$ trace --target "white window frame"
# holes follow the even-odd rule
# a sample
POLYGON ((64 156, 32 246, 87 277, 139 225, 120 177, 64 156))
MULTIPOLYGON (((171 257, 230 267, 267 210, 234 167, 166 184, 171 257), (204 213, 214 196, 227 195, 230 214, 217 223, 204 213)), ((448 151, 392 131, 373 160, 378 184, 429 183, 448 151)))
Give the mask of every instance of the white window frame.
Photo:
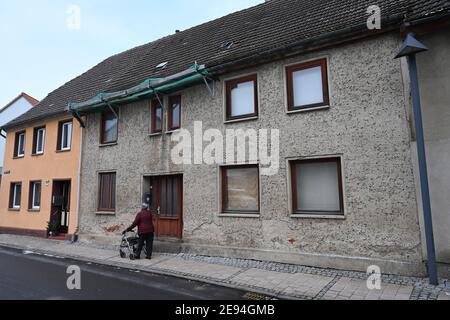
POLYGON ((20 204, 21 200, 17 206, 16 204, 17 191, 17 187, 21 186, 22 185, 18 183, 14 183, 13 197, 12 206, 13 209, 20 209, 21 207, 21 202, 20 204))
POLYGON ((25 132, 21 132, 23 133, 18 134, 17 152, 17 157, 24 157, 25 155, 25 132), (21 141, 22 143, 22 149, 21 146, 21 141), (21 138, 22 136, 22 140, 21 138))
POLYGON ((45 135, 46 131, 45 128, 39 128, 36 133, 36 154, 39 155, 43 154, 44 153, 45 143, 45 135), (39 150, 39 133, 42 132, 42 143, 41 150, 39 150))
POLYGON ((39 181, 35 181, 33 182, 32 183, 32 201, 31 206, 32 210, 40 210, 40 204, 39 206, 35 206, 36 192, 36 186, 39 184, 41 188, 41 195, 42 193, 42 183, 39 181))
POLYGON ((71 122, 66 122, 62 124, 61 129, 61 141, 60 150, 62 151, 66 151, 71 150, 72 135, 73 127, 73 123, 71 122), (70 129, 68 134, 67 135, 67 145, 68 146, 64 147, 64 140, 65 132, 70 125, 70 129))

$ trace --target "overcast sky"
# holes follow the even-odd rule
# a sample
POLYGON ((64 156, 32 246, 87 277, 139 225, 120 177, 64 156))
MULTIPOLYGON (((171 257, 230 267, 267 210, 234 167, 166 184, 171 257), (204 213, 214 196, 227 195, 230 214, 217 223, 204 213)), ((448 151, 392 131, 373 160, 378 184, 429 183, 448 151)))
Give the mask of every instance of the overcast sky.
POLYGON ((40 100, 53 90, 90 68, 109 56, 173 33, 177 29, 183 30, 196 25, 245 8, 264 2, 264 0, 0 0, 0 107, 3 106, 23 91, 40 100), (77 11, 72 9, 80 8, 80 25, 76 21, 77 11))

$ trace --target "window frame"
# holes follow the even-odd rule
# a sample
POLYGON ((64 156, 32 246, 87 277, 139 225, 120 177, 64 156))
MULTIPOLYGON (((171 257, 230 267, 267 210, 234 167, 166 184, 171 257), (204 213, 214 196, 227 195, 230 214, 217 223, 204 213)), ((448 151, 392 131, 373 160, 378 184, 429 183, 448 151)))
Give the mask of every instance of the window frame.
POLYGON ((73 120, 71 119, 69 120, 64 120, 59 122, 58 127, 58 136, 57 147, 57 151, 62 152, 66 152, 71 151, 72 146, 73 130, 73 120), (63 145, 64 130, 68 129, 65 129, 65 125, 70 124, 71 125, 70 136, 68 134, 68 146, 64 148, 63 145))
POLYGON ((225 121, 228 122, 258 118, 259 114, 259 106, 258 77, 258 73, 247 75, 236 78, 225 80, 225 121), (255 109, 253 113, 246 114, 238 116, 231 116, 232 112, 232 101, 231 96, 232 87, 242 83, 250 82, 253 81, 254 89, 254 107, 255 109))
POLYGON ((38 211, 41 209, 42 189, 42 181, 30 181, 29 198, 29 210, 38 211), (35 191, 36 191, 35 187, 38 183, 40 186, 39 202, 39 206, 35 206, 35 195, 36 197, 35 191))
POLYGON ((182 118, 181 120, 182 114, 182 96, 180 95, 173 95, 175 96, 170 96, 168 99, 168 110, 167 114, 168 122, 168 131, 173 131, 181 129, 182 125, 182 118), (178 110, 179 116, 179 125, 174 127, 173 122, 173 101, 176 99, 180 100, 179 101, 179 112, 178 110))
POLYGON ((287 108, 288 112, 292 112, 306 110, 310 110, 318 108, 324 108, 329 107, 330 103, 330 91, 328 69, 328 58, 320 58, 314 60, 286 66, 285 71, 286 80, 287 96, 287 108), (301 106, 294 106, 294 88, 293 73, 300 71, 314 68, 316 67, 321 67, 322 75, 322 86, 323 102, 301 106))
POLYGON ((98 199, 97 212, 101 212, 114 213, 116 212, 117 204, 116 200, 117 198, 117 173, 115 172, 99 172, 98 177, 98 199), (109 189, 107 193, 107 197, 106 202, 107 202, 109 207, 107 208, 103 208, 101 207, 102 203, 102 199, 103 181, 102 177, 106 175, 110 176, 109 177, 109 189), (112 196, 112 192, 114 192, 114 208, 112 208, 111 204, 112 196), (114 189, 111 181, 111 176, 114 176, 114 189))
POLYGON ((13 156, 15 158, 22 158, 25 156, 26 140, 26 132, 27 131, 23 130, 15 133, 14 153, 13 156), (23 153, 19 153, 20 149, 20 137, 23 136, 22 146, 23 148, 23 153))
POLYGON ((10 185, 9 207, 9 210, 19 210, 21 209, 22 193, 22 182, 11 182, 10 185), (17 206, 15 202, 16 200, 17 191, 16 189, 17 186, 20 186, 21 190, 21 194, 19 203, 17 206))
POLYGON ((45 143, 46 127, 44 126, 40 126, 42 127, 38 127, 34 128, 33 133, 33 155, 43 155, 44 153, 45 147, 45 143), (42 150, 38 151, 39 133, 41 131, 43 131, 42 140, 42 150))
POLYGON ((118 140, 119 132, 119 119, 116 115, 118 111, 116 110, 115 109, 116 114, 110 110, 108 110, 101 113, 101 120, 100 118, 101 123, 100 128, 100 145, 105 145, 116 144, 118 140), (105 116, 109 114, 111 114, 115 117, 116 121, 116 139, 111 141, 105 141, 105 116))
POLYGON ((224 165, 220 166, 220 191, 219 195, 220 211, 220 215, 224 216, 228 215, 240 217, 240 216, 245 217, 246 215, 253 216, 260 216, 261 212, 261 184, 260 169, 259 164, 239 164, 237 165, 224 165), (226 210, 226 202, 228 198, 228 194, 227 171, 235 169, 242 169, 245 168, 257 168, 258 202, 258 207, 257 211, 251 210, 226 210))
MULTIPOLYGON (((151 102, 151 128, 150 133, 154 135, 158 134, 162 134, 164 129, 163 127, 164 119, 164 105, 161 105, 160 101, 157 99, 153 99, 151 102), (161 125, 160 123, 161 128, 159 129, 155 129, 156 127, 156 111, 158 107, 161 107, 161 125)), ((162 101, 161 101, 161 102, 165 103, 162 101)))
POLYGON ((289 160, 289 168, 291 192, 290 208, 293 216, 299 217, 303 216, 312 217, 345 217, 345 206, 344 183, 344 178, 342 168, 342 157, 338 156, 328 156, 330 157, 306 158, 289 160), (311 163, 327 163, 329 162, 336 163, 337 176, 338 180, 339 203, 340 207, 340 211, 310 210, 298 210, 297 195, 297 170, 296 165, 300 163, 310 164, 311 163))

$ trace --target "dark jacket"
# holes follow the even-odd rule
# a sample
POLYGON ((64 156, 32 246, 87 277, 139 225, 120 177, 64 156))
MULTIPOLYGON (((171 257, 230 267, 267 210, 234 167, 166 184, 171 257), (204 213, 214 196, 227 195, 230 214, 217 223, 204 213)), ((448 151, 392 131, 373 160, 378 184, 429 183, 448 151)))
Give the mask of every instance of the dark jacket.
POLYGON ((154 233, 153 215, 149 210, 145 209, 142 209, 137 215, 134 222, 133 223, 128 230, 131 230, 138 226, 138 234, 141 235, 150 233, 154 233))

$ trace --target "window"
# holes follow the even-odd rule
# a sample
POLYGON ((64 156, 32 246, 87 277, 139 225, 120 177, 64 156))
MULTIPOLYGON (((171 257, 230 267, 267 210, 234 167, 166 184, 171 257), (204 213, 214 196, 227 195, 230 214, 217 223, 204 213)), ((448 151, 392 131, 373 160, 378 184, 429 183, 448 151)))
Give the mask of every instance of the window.
POLYGON ((168 114, 168 130, 171 131, 175 130, 180 129, 181 125, 181 96, 171 96, 173 97, 169 97, 168 114))
POLYGON ((34 129, 33 140, 33 154, 38 155, 40 155, 44 153, 45 138, 45 127, 39 127, 41 128, 36 128, 34 129))
POLYGON ((258 104, 257 75, 251 75, 243 78, 226 81, 226 120, 228 121, 248 118, 258 116, 258 104))
POLYGON ((34 182, 30 182, 29 201, 29 209, 34 210, 38 210, 40 209, 41 195, 41 182, 39 181, 32 181, 34 182))
POLYGON ((59 122, 58 137, 58 141, 57 146, 58 151, 67 151, 71 149, 72 135, 72 120, 69 121, 59 122))
POLYGON ((288 110, 292 111, 300 109, 314 108, 329 105, 328 81, 327 70, 327 63, 325 59, 315 61, 293 66, 287 67, 287 79, 288 101, 288 110))
POLYGON ((152 101, 151 112, 151 133, 161 133, 163 129, 162 130, 163 118, 163 108, 159 101, 160 100, 154 100, 152 101))
POLYGON ((341 162, 340 158, 328 158, 326 159, 316 159, 296 161, 291 162, 292 193, 293 207, 293 212, 300 214, 304 213, 331 214, 343 214, 344 210, 343 201, 342 172, 341 174, 341 162))
POLYGON ((116 173, 101 173, 99 176, 99 192, 98 211, 113 212, 115 211, 116 183, 116 173))
POLYGON ((107 111, 102 114, 101 135, 101 139, 100 143, 103 144, 109 144, 116 143, 118 138, 118 119, 116 115, 116 114, 111 111, 107 111))
POLYGON ((17 132, 15 138, 14 158, 20 157, 24 157, 25 153, 25 135, 26 135, 25 131, 20 131, 22 132, 17 132))
POLYGON ((12 209, 20 209, 21 203, 21 183, 11 183, 10 192, 10 201, 9 208, 12 209))
POLYGON ((241 166, 222 167, 222 213, 259 213, 260 209, 259 200, 260 200, 259 193, 259 169, 257 165, 247 165, 241 166))

